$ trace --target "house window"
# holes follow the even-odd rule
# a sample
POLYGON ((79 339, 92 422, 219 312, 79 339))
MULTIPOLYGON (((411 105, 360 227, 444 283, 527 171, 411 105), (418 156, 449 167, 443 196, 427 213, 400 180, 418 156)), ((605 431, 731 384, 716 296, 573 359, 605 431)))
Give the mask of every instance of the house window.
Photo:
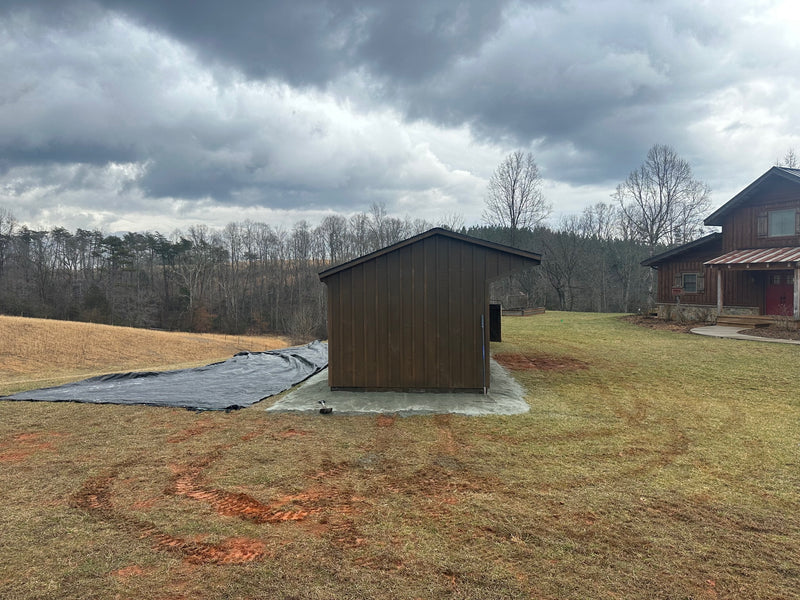
POLYGON ((684 293, 696 293, 698 290, 697 273, 682 273, 682 286, 684 293))
POLYGON ((770 275, 769 280, 769 285, 793 285, 793 274, 784 274, 786 275, 778 274, 774 274, 770 275))
POLYGON ((768 211, 768 237, 795 236, 796 219, 795 209, 787 209, 783 210, 768 211))
POLYGON ((703 293, 705 290, 705 277, 703 272, 685 272, 675 273, 673 286, 681 288, 684 294, 690 294, 703 293))

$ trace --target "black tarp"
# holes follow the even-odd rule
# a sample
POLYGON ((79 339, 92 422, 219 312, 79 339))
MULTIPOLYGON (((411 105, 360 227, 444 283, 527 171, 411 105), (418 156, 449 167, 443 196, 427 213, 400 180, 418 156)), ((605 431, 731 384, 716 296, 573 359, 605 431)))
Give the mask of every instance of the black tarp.
POLYGON ((138 404, 175 407, 200 410, 226 410, 246 407, 288 389, 325 368, 328 361, 327 345, 315 340, 309 345, 264 352, 242 352, 225 361, 197 368, 159 372, 135 372, 104 375, 61 386, 23 392, 1 398, 5 400, 52 401, 67 401, 110 404, 138 404))

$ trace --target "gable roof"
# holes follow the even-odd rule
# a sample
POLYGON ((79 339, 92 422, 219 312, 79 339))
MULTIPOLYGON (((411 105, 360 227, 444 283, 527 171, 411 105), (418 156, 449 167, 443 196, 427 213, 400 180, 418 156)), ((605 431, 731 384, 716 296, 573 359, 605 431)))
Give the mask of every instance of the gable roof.
POLYGON ((723 217, 733 209, 751 198, 765 182, 774 178, 780 178, 800 185, 800 169, 774 166, 767 171, 732 198, 704 220, 704 224, 708 226, 723 226, 723 217))
POLYGON ((442 236, 507 254, 517 256, 531 261, 538 265, 541 261, 541 254, 527 251, 496 243, 457 233, 437 227, 418 235, 333 267, 323 270, 318 274, 321 281, 337 273, 351 268, 425 239, 435 236, 442 236))
POLYGON ((702 237, 695 240, 668 250, 648 258, 640 263, 643 266, 656 268, 658 264, 667 260, 676 258, 681 255, 690 251, 695 250, 718 243, 721 248, 722 233, 716 232, 702 237))

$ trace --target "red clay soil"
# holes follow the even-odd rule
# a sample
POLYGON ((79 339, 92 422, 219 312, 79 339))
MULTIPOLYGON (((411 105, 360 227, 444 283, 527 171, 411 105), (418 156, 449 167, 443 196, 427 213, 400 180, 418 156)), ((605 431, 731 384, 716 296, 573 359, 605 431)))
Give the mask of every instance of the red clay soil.
POLYGON ((199 420, 199 421, 191 427, 190 427, 167 438, 167 443, 180 443, 188 440, 207 431, 214 429, 215 425, 210 419, 199 420))
POLYGON ((38 433, 23 433, 15 435, 9 442, 0 443, 0 462, 19 462, 24 460, 36 452, 53 450, 55 448, 54 444, 51 440, 55 438, 61 437, 65 435, 53 432, 40 432, 38 433))
POLYGON ((126 515, 116 510, 113 504, 111 488, 116 478, 116 474, 107 476, 92 478, 86 481, 81 489, 72 497, 72 505, 134 534, 140 538, 151 538, 156 549, 179 554, 186 561, 192 563, 238 564, 260 560, 265 554, 265 546, 261 541, 247 538, 229 538, 217 544, 213 544, 189 540, 168 534, 160 530, 154 525, 130 515, 126 515))
MULTIPOLYGON (((364 498, 354 496, 351 486, 341 483, 340 478, 355 468, 350 461, 336 462, 325 460, 308 474, 312 481, 309 487, 301 493, 276 497, 268 504, 244 493, 228 491, 210 486, 205 476, 206 471, 223 456, 229 446, 219 446, 211 452, 193 459, 190 465, 173 465, 173 478, 164 493, 208 504, 219 514, 261 524, 296 523, 311 534, 323 537, 333 546, 340 548, 361 546, 370 542, 358 529, 356 517, 363 509, 364 498)), ((119 474, 115 471, 104 476, 88 479, 71 499, 70 504, 138 539, 150 539, 155 550, 177 554, 190 564, 239 564, 262 560, 272 554, 259 539, 231 537, 215 543, 204 542, 204 535, 183 538, 168 533, 140 516, 139 509, 147 507, 159 499, 143 499, 126 507, 115 506, 113 489, 119 474)), ((445 520, 458 502, 458 493, 464 490, 489 489, 497 485, 494 481, 475 481, 452 456, 457 441, 450 426, 449 417, 436 418, 439 434, 437 459, 428 467, 401 478, 389 476, 388 488, 416 497, 422 491, 426 499, 424 510, 445 520)), ((377 439, 392 435, 396 418, 381 415, 375 420, 377 439)), ((210 429, 208 422, 201 421, 170 439, 175 442, 183 441, 210 429)), ((288 440, 311 432, 289 428, 272 434, 273 438, 288 440)), ((369 568, 395 569, 403 566, 387 560, 362 565, 369 568)), ((136 566, 112 573, 121 578, 140 574, 136 566)), ((583 363, 572 361, 569 368, 586 368, 583 363)), ((561 369, 565 359, 558 359, 561 369)), ((124 469, 126 465, 121 463, 117 469, 124 469)))
POLYGON ((137 565, 131 565, 117 570, 112 572, 111 574, 116 577, 120 579, 126 579, 130 577, 144 575, 145 573, 144 569, 137 565))
POLYGON ((492 356, 496 361, 505 367, 514 370, 566 371, 586 369, 590 366, 582 361, 567 357, 558 357, 549 355, 542 353, 529 353, 525 354, 517 353, 500 353, 492 356))
POLYGON ((220 515, 232 516, 252 521, 256 523, 272 523, 302 520, 316 510, 312 509, 289 510, 284 507, 288 504, 308 498, 308 496, 285 497, 272 504, 264 504, 247 494, 230 492, 224 490, 206 487, 201 484, 202 476, 200 469, 193 468, 181 470, 176 469, 176 477, 171 488, 166 492, 209 503, 220 515))
POLYGON ((295 437, 302 437, 307 435, 311 432, 303 430, 297 430, 290 428, 275 435, 279 438, 283 438, 283 439, 295 437))
MULTIPOLYGON (((267 505, 249 495, 211 487, 204 483, 203 472, 222 456, 226 447, 220 447, 206 455, 196 458, 190 467, 173 466, 174 478, 165 493, 207 503, 221 515, 243 519, 260 524, 304 521, 310 515, 325 512, 316 521, 305 526, 312 533, 326 537, 336 546, 354 547, 364 543, 364 539, 357 530, 350 515, 359 511, 353 505, 361 500, 352 496, 349 488, 340 490, 336 484, 336 477, 352 467, 348 464, 322 463, 323 471, 312 476, 315 481, 305 493, 280 496, 267 505)), ((188 563, 238 564, 262 560, 268 553, 262 541, 246 538, 227 538, 216 544, 203 542, 202 538, 186 539, 169 534, 131 512, 116 507, 113 501, 113 486, 119 474, 114 473, 89 479, 71 499, 71 505, 140 539, 148 538, 153 541, 156 550, 178 554, 188 563)), ((284 439, 308 433, 288 429, 282 436, 284 439)), ((121 572, 117 576, 124 577, 129 573, 121 572)))
POLYGON ((376 422, 377 426, 381 428, 386 428, 391 427, 394 425, 396 417, 394 415, 388 416, 390 415, 382 415, 382 414, 377 417, 376 422))
POLYGON ((144 531, 156 540, 156 548, 160 550, 177 553, 183 557, 187 562, 195 564, 207 563, 222 564, 239 564, 257 561, 263 558, 265 554, 265 544, 258 540, 246 538, 229 538, 218 544, 212 544, 189 541, 171 536, 162 532, 154 531, 144 531))

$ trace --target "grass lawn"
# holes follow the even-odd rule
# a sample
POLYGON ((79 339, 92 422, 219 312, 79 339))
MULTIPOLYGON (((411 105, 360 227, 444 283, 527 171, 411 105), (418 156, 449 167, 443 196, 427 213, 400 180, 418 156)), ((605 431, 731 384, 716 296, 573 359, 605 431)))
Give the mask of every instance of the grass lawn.
POLYGON ((264 404, 227 414, 140 407, 0 401, 0 598, 158 598, 162 599, 259 598, 800 598, 800 347, 709 338, 639 328, 612 315, 550 313, 540 316, 503 319, 504 342, 491 348, 522 367, 513 373, 528 391, 530 414, 506 417, 333 417, 265 414, 264 404))

